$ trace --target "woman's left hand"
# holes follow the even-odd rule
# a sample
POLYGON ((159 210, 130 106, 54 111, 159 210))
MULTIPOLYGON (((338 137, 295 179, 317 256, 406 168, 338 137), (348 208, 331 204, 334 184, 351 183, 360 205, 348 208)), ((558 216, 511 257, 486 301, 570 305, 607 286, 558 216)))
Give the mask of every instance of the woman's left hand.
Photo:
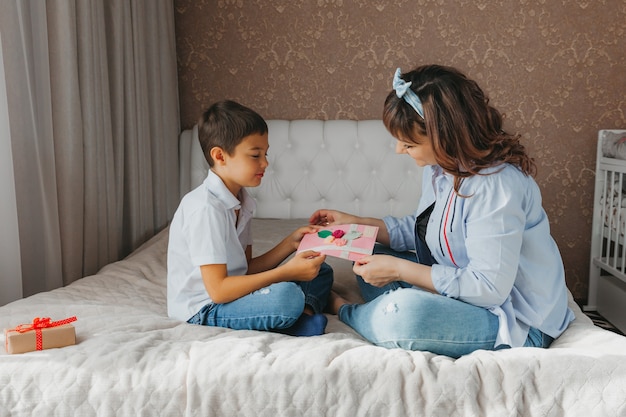
POLYGON ((392 282, 400 280, 400 277, 398 271, 398 263, 399 259, 393 256, 387 255, 370 255, 356 261, 353 266, 353 272, 356 274, 361 276, 365 282, 376 287, 382 287, 392 282))

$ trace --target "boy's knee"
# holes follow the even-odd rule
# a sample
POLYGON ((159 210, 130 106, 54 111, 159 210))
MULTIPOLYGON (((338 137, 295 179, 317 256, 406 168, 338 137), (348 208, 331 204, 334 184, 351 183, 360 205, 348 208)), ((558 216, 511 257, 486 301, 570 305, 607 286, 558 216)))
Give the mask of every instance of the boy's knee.
POLYGON ((272 302, 280 303, 279 304, 286 315, 298 318, 303 311, 305 298, 302 290, 295 282, 280 282, 267 287, 266 290, 270 292, 272 296, 272 302))
POLYGON ((333 272, 332 267, 328 264, 329 263, 323 262, 320 267, 320 271, 319 274, 326 274, 331 273, 333 272))
POLYGON ((317 278, 316 276, 316 280, 324 282, 332 286, 332 285, 334 278, 334 272, 331 266, 325 262, 321 264, 319 272, 317 278))
POLYGON ((304 296, 299 286, 294 282, 285 281, 273 284, 267 288, 270 292, 274 293, 273 295, 282 299, 289 298, 303 298, 304 296))

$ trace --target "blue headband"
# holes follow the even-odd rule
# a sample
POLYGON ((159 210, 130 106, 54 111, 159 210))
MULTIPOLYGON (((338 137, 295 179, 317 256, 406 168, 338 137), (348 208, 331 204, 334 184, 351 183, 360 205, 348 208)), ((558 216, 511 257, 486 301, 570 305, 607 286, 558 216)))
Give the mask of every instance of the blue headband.
POLYGON ((405 102, 409 104, 418 114, 420 116, 424 119, 424 113, 421 101, 417 95, 414 91, 410 89, 412 82, 405 82, 401 77, 401 69, 397 67, 393 80, 393 87, 395 91, 398 98, 403 98, 405 102))

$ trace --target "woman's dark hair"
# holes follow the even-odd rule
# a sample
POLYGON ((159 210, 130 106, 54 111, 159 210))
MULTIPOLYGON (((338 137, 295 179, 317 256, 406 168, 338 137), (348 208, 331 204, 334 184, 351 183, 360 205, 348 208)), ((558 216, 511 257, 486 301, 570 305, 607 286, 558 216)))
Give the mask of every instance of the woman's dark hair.
POLYGON ((232 155, 237 145, 246 137, 253 134, 264 134, 268 132, 268 128, 264 119, 256 112, 236 102, 229 100, 224 100, 213 104, 204 112, 198 122, 198 135, 201 148, 210 167, 214 166, 214 162, 210 154, 210 150, 215 147, 221 147, 227 154, 232 155))
POLYGON ((505 132, 502 127, 503 117, 500 112, 489 104, 489 100, 475 81, 469 79, 462 73, 454 68, 436 65, 426 65, 403 74, 400 78, 412 83, 410 87, 417 95, 423 104, 424 119, 402 98, 397 97, 395 90, 391 91, 385 101, 383 113, 383 122, 392 135, 403 140, 412 140, 416 133, 427 136, 432 142, 434 154, 438 164, 447 172, 455 177, 454 190, 458 192, 463 178, 479 174, 482 169, 508 163, 518 167, 525 175, 536 175, 536 165, 520 142, 520 136, 505 132))

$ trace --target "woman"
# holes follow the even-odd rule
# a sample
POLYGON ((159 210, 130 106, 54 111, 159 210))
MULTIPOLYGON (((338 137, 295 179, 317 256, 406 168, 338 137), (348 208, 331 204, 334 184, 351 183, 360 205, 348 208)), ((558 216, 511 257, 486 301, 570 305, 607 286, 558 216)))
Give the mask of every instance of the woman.
POLYGON ((535 165, 516 135, 503 132, 501 114, 494 108, 478 85, 454 68, 431 65, 422 66, 402 75, 399 68, 394 75, 393 88, 385 101, 383 119, 387 129, 397 140, 396 151, 408 155, 425 168, 421 196, 416 214, 402 218, 386 217, 382 219, 364 218, 333 210, 320 209, 309 218, 312 224, 360 223, 379 227, 378 245, 374 254, 357 261, 353 266, 366 304, 351 304, 334 293, 331 298, 331 310, 369 341, 383 347, 423 350, 456 358, 479 349, 493 350, 521 346, 546 347, 565 330, 574 317, 568 306, 563 264, 556 244, 550 234, 548 217, 542 207, 540 190, 533 178, 535 165))

